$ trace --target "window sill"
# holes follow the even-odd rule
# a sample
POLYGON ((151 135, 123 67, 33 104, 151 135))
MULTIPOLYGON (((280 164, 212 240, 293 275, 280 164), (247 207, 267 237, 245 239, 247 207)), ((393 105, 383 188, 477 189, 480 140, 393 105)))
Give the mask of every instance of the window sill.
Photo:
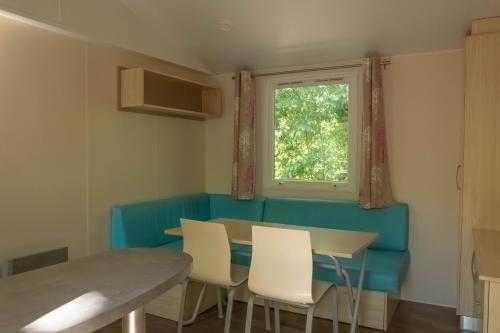
POLYGON ((352 184, 341 185, 333 186, 333 184, 324 184, 312 183, 314 184, 300 183, 286 182, 280 185, 277 181, 263 186, 263 195, 268 196, 283 196, 288 197, 311 198, 337 199, 342 200, 358 200, 359 196, 358 192, 352 184))

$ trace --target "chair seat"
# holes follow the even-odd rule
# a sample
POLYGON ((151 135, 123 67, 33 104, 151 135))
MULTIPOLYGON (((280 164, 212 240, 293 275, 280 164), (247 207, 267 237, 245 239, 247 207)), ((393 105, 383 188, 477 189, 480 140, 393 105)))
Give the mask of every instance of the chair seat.
MULTIPOLYGON (((233 264, 231 267, 231 278, 233 282, 232 286, 237 286, 241 284, 248 279, 249 269, 248 267, 243 265, 233 264)), ((165 248, 177 251, 183 251, 183 239, 162 245, 160 248, 165 248)), ((237 251, 244 251, 242 245, 235 244, 231 244, 231 249, 237 251)), ((251 252, 251 248, 249 245, 248 247, 251 252)))
POLYGON ((328 282, 323 281, 313 280, 312 285, 312 292, 313 304, 315 304, 319 302, 323 296, 333 284, 328 282))
MULTIPOLYGON (((313 302, 311 303, 306 303, 309 304, 316 304, 321 300, 324 295, 329 289, 333 284, 328 282, 323 281, 313 280, 312 283, 312 296, 313 302)), ((298 304, 293 301, 285 299, 277 299, 271 298, 274 300, 279 302, 296 304, 298 304)), ((264 298, 269 297, 266 295, 260 295, 259 293, 259 296, 264 298)))
MULTIPOLYGON (((230 244, 231 250, 242 254, 244 253, 248 253, 248 255, 251 255, 251 246, 249 245, 245 245, 232 243, 230 244)), ((182 239, 175 241, 159 246, 161 248, 166 248, 178 251, 182 251, 183 249, 183 239, 182 239)))
POLYGON ((249 272, 249 268, 245 266, 237 265, 232 264, 234 265, 231 265, 231 278, 233 282, 233 286, 238 286, 240 285, 248 279, 249 272))

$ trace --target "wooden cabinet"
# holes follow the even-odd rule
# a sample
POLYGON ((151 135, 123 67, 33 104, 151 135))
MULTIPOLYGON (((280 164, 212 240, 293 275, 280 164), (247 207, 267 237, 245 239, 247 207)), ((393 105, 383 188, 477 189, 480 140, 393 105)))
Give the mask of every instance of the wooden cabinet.
POLYGON ((126 111, 140 112, 181 117, 202 119, 220 116, 222 113, 222 93, 221 89, 209 86, 203 85, 199 83, 151 71, 141 68, 121 69, 121 87, 120 104, 121 110, 126 111))
POLYGON ((495 333, 500 332, 500 231, 488 229, 473 229, 474 250, 476 257, 476 265, 478 278, 484 285, 483 333, 495 333))
POLYGON ((494 230, 500 230, 500 18, 479 20, 473 21, 472 28, 473 34, 465 39, 465 59, 466 65, 464 134, 462 206, 461 238, 458 305, 457 310, 459 315, 470 317, 482 317, 481 293, 478 279, 473 279, 473 251, 472 228, 484 228, 494 230))
POLYGON ((493 333, 500 332, 500 282, 495 282, 485 281, 484 290, 484 312, 483 329, 483 333, 493 333))

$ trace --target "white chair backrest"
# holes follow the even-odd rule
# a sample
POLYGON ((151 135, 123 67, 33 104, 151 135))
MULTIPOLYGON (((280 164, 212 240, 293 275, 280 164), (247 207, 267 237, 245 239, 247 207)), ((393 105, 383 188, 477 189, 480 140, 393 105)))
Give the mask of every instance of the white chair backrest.
POLYGON ((181 219, 181 223, 184 241, 184 251, 193 257, 193 268, 189 278, 197 280, 219 285, 229 285, 232 283, 231 278, 231 252, 225 226, 221 224, 212 223, 183 219, 181 219))
POLYGON ((252 226, 252 257, 248 283, 249 289, 256 294, 280 300, 299 303, 313 303, 312 292, 312 281, 313 265, 310 235, 308 231, 275 228, 258 226, 252 226))

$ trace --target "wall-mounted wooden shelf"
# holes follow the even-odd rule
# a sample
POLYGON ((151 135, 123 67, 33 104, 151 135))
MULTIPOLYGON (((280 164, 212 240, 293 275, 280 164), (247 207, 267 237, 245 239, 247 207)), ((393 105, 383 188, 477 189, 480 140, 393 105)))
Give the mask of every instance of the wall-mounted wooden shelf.
POLYGON ((222 112, 222 93, 221 89, 200 84, 200 83, 147 70, 143 68, 130 68, 121 70, 121 87, 120 106, 121 110, 126 111, 150 113, 161 115, 182 117, 200 119, 206 119, 221 116, 222 112))

